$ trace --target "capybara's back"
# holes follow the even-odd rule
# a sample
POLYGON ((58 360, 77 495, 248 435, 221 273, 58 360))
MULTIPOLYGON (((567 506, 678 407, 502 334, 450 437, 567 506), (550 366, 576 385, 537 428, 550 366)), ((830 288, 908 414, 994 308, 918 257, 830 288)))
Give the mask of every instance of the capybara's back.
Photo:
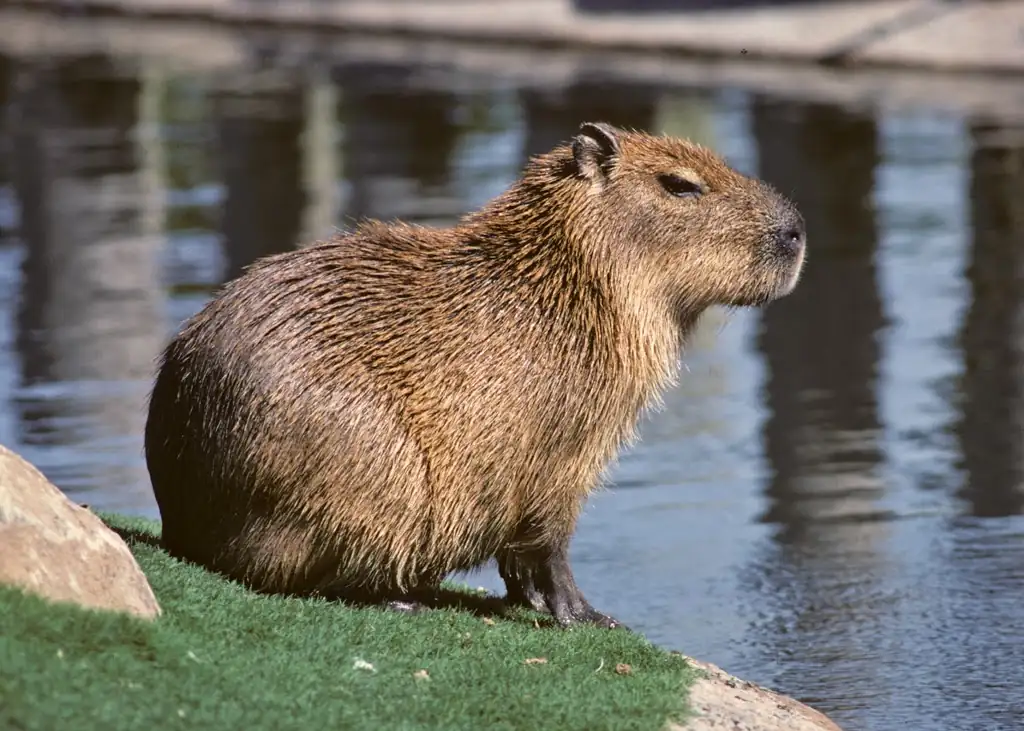
POLYGON ((788 293, 797 282, 804 254, 803 221, 794 207, 767 185, 734 171, 707 149, 682 141, 586 123, 573 141, 531 161, 521 181, 449 230, 369 221, 326 242, 262 259, 226 287, 174 337, 163 355, 150 401, 145 438, 146 458, 163 522, 163 540, 169 551, 265 591, 393 598, 436 586, 446 574, 496 558, 511 600, 551 611, 563 625, 582 620, 618 626, 587 603, 568 569, 568 545, 582 503, 619 447, 631 437, 640 413, 675 376, 680 346, 702 311, 712 304, 759 305, 788 293))
POLYGON ((146 454, 163 522, 164 543, 172 553, 209 566, 267 591, 371 591, 436 583, 448 571, 472 565, 507 538, 509 519, 499 501, 487 499, 486 486, 458 491, 474 469, 442 435, 454 420, 463 419, 460 436, 475 454, 484 455, 504 438, 473 423, 474 398, 504 387, 512 400, 516 389, 494 370, 499 360, 524 347, 493 326, 456 318, 484 283, 445 264, 454 241, 419 229, 371 225, 334 241, 263 259, 223 290, 168 346, 154 387, 146 436, 146 454), (482 339, 490 343, 489 356, 474 359, 467 350, 482 339))

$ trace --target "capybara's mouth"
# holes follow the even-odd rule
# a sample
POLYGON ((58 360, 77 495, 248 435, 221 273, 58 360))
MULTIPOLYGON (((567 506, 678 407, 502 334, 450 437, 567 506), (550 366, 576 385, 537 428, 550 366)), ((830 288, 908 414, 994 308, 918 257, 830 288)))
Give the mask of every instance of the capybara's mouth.
POLYGON ((775 299, 789 295, 796 287, 800 279, 806 259, 806 243, 802 241, 792 254, 793 262, 788 266, 788 270, 781 278, 780 286, 776 289, 775 299))

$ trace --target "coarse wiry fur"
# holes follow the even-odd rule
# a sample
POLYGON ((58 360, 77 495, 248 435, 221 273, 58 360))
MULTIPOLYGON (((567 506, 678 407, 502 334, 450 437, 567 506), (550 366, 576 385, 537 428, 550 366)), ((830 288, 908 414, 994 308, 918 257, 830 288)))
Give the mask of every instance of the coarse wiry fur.
POLYGON ((794 208, 766 184, 733 171, 711 151, 686 141, 592 126, 587 134, 530 161, 521 179, 502 195, 448 229, 369 221, 326 242, 262 259, 221 290, 166 348, 152 394, 145 436, 146 456, 170 551, 267 591, 294 593, 362 591, 384 593, 437 585, 448 572, 469 569, 506 552, 569 540, 582 503, 620 447, 632 439, 639 415, 674 380, 682 341, 702 311, 713 304, 758 305, 785 294, 796 284, 804 254, 780 254, 777 231, 800 220, 794 208), (702 188, 703 195, 681 197, 667 193, 658 176, 674 174, 702 188))

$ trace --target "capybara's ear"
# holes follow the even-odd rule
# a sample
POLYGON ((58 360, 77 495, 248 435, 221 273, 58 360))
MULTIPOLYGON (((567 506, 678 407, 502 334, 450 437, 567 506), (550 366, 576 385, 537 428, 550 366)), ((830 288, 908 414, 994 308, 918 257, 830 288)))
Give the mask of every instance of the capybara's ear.
POLYGON ((572 147, 579 174, 586 179, 595 180, 608 174, 619 153, 619 130, 611 125, 601 122, 584 122, 580 127, 579 133, 574 137, 572 147))

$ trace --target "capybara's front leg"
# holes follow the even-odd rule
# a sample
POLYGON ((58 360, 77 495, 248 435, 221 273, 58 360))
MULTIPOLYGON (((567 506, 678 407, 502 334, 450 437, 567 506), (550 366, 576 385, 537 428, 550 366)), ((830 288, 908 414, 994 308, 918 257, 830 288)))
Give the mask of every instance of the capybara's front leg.
POLYGON ((600 612, 592 607, 576 584, 568 559, 568 539, 556 546, 539 552, 536 570, 536 584, 550 612, 561 626, 567 628, 573 625, 587 623, 611 629, 630 629, 615 618, 600 612))

